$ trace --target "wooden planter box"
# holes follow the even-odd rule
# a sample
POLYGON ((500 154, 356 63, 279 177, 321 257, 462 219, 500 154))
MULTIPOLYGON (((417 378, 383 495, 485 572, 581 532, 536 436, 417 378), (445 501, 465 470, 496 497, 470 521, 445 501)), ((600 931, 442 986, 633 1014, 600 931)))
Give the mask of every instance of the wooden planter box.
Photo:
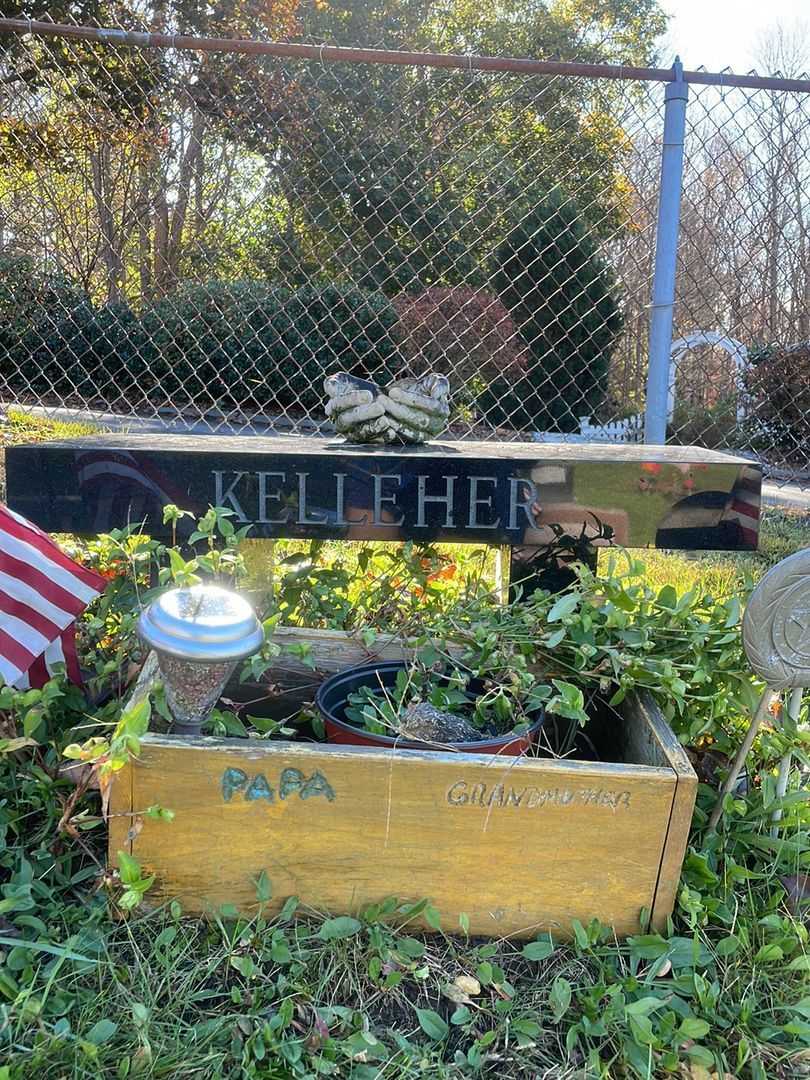
MULTIPOLYGON (((453 933, 465 912, 472 934, 532 936, 542 929, 566 937, 575 918, 584 924, 595 916, 622 935, 637 932, 642 908, 651 912, 653 926, 661 928, 672 910, 698 782, 682 748, 649 698, 627 699, 615 724, 616 763, 527 758, 511 759, 448 752, 394 751, 290 742, 146 736, 140 759, 116 776, 111 796, 110 857, 123 848, 139 860, 145 873, 158 876, 149 900, 179 899, 187 912, 207 912, 229 903, 248 913, 257 908, 255 880, 264 869, 272 884, 272 910, 294 895, 310 907, 335 914, 353 912, 393 894, 403 899, 428 898, 442 915, 442 928, 453 933), (171 824, 142 815, 155 802, 175 812, 171 824)), ((325 671, 347 666, 347 655, 362 648, 344 635, 324 632, 317 658, 325 671)), ((287 668, 284 675, 294 680, 303 674, 287 668)))

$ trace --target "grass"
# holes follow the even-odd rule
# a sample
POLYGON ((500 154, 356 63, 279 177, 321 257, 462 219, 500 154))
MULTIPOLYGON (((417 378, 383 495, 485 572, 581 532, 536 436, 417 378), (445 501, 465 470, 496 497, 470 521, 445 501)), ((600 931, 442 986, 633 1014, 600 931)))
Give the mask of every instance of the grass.
POLYGON ((666 552, 654 550, 647 550, 638 554, 645 564, 647 577, 651 584, 662 586, 669 583, 683 592, 698 584, 718 597, 738 594, 757 582, 767 570, 788 555, 810 545, 810 516, 807 512, 767 506, 762 512, 758 552, 751 553, 706 552, 702 553, 666 552))
MULTIPOLYGON (((692 896, 693 930, 680 914, 676 933, 666 938, 646 934, 620 943, 605 928, 581 927, 573 945, 492 943, 413 932, 408 910, 336 920, 290 909, 278 918, 238 922, 226 916, 205 924, 166 909, 111 928, 100 898, 69 910, 77 931, 64 942, 88 961, 42 957, 19 946, 6 953, 4 1037, 8 1078, 130 1076, 283 1078, 333 1076, 364 1080, 419 1077, 577 1078, 675 1075, 700 1080, 715 1076, 791 1080, 810 1075, 810 1057, 801 1044, 807 1028, 806 969, 796 965, 802 947, 785 953, 786 942, 798 940, 798 923, 766 899, 770 886, 757 882, 737 890, 733 923, 726 929, 700 928, 701 914, 692 896), (688 1045, 688 1053, 673 1053, 673 1069, 652 1072, 646 1038, 654 1047, 688 1045)), ((694 865, 686 880, 705 872, 694 865)))
POLYGON ((0 423, 0 446, 78 437, 92 434, 98 429, 85 423, 60 421, 34 415, 19 409, 8 409, 0 423))

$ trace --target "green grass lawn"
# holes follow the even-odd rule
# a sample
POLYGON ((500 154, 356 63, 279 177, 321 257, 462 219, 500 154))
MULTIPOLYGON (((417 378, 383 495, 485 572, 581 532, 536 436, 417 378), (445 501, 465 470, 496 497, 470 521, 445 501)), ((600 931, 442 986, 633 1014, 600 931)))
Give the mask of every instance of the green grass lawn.
POLYGON ((709 552, 705 553, 666 552, 646 550, 637 554, 645 564, 647 578, 651 584, 660 585, 670 584, 684 592, 697 583, 718 596, 734 595, 760 579, 767 569, 788 555, 810 545, 810 517, 805 512, 773 507, 763 509, 758 552, 752 553, 709 552))

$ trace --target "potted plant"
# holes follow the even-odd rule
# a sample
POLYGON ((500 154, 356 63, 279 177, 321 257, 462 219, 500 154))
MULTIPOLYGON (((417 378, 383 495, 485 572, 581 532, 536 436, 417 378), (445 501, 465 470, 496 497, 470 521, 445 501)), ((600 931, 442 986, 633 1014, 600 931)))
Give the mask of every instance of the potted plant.
POLYGON ((470 672, 451 664, 427 664, 416 659, 409 661, 386 661, 368 664, 338 673, 325 681, 317 691, 316 700, 329 742, 378 747, 455 749, 462 752, 519 755, 527 752, 536 742, 545 720, 545 703, 552 695, 552 687, 537 682, 525 689, 513 683, 474 677, 470 672))

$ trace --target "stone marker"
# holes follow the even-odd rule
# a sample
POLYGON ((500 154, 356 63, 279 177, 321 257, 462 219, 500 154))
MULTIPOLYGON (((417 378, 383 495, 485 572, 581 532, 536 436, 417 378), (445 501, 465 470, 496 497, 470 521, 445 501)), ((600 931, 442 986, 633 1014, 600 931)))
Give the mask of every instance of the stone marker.
MULTIPOLYGON (((415 540, 490 544, 537 550, 554 538, 550 526, 558 523, 571 532, 594 527, 594 517, 609 527, 616 542, 631 547, 655 546, 688 549, 754 550, 757 542, 760 471, 745 459, 696 447, 448 441, 419 446, 357 445, 327 438, 231 436, 133 435, 116 434, 6 448, 8 505, 47 531, 88 535, 142 522, 152 538, 171 539, 172 529, 162 521, 163 506, 172 503, 201 516, 211 504, 231 509, 236 526, 249 525, 251 538, 415 540)), ((186 519, 178 523, 178 538, 189 534, 194 525, 186 519)))

